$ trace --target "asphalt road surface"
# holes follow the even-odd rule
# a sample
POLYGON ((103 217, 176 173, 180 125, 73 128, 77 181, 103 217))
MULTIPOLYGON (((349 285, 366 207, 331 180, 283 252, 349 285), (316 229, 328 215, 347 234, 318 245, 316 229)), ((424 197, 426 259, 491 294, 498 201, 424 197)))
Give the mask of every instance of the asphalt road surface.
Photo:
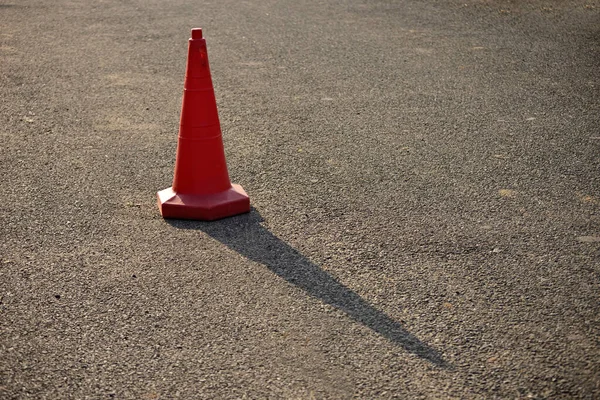
POLYGON ((599 0, 552 1, 448 0, 233 1, 151 0, 0 0, 0 398, 4 399, 387 398, 418 399, 589 399, 600 398, 600 6, 599 0), (250 194, 252 213, 210 223, 162 220, 156 205, 156 192, 171 186, 188 41, 192 27, 205 30, 230 177, 250 194))

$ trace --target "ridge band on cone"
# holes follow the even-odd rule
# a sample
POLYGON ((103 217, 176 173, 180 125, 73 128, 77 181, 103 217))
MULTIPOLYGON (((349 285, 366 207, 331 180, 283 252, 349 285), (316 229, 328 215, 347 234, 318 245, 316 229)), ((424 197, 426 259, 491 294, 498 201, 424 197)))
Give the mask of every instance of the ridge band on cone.
POLYGON ((249 198, 240 185, 231 184, 227 169, 215 96, 209 67, 206 42, 199 27, 191 30, 188 48, 188 54, 183 96, 173 186, 157 193, 159 210, 164 218, 213 220, 251 211, 249 198))

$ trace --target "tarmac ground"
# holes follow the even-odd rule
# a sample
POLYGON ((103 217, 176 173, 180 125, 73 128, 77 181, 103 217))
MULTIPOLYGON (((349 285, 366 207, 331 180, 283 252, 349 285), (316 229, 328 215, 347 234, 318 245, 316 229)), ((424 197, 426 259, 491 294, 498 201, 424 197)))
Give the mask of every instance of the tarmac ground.
POLYGON ((600 399, 600 4, 599 0, 547 1, 472 0, 208 1, 174 0, 0 0, 0 238, 0 398, 4 399, 387 398, 418 399, 600 399), (189 34, 196 27, 204 28, 230 176, 251 198, 252 212, 213 222, 163 220, 158 211, 155 192, 171 186, 189 34))

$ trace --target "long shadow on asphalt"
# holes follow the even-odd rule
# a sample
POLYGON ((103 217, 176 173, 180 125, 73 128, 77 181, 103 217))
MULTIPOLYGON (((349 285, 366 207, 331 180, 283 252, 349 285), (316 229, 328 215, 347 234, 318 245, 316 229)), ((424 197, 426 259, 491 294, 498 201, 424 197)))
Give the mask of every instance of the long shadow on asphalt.
POLYGON ((177 228, 200 230, 249 259, 264 265, 277 275, 300 288, 310 295, 346 313, 349 317, 376 332, 407 351, 440 367, 450 368, 438 352, 408 332, 397 322, 384 313, 375 308, 350 289, 341 284, 338 280, 313 263, 293 248, 275 236, 261 225, 262 218, 256 210, 252 208, 251 213, 212 222, 204 222, 181 220, 166 220, 169 224, 177 228))

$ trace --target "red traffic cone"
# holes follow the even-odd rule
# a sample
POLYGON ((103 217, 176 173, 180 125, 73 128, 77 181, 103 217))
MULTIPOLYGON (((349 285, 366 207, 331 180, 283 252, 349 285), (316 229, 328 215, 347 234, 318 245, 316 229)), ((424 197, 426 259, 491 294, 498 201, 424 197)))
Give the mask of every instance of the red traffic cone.
POLYGON ((241 186, 230 183, 224 152, 220 125, 208 60, 206 42, 202 35, 202 29, 192 29, 188 50, 188 54, 174 177, 172 187, 158 192, 158 205, 163 218, 213 220, 251 211, 249 198, 241 186))

